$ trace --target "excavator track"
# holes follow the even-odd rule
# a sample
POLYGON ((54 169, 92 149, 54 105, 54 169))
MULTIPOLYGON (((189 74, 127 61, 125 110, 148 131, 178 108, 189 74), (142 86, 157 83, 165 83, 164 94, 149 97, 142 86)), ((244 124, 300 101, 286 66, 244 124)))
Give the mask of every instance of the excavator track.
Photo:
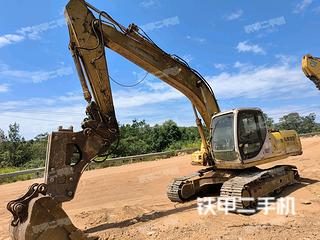
POLYGON ((183 200, 180 196, 179 192, 181 192, 181 187, 183 184, 184 179, 174 179, 169 185, 167 191, 167 195, 169 199, 173 202, 183 202, 183 200))
POLYGON ((171 183, 168 186, 167 191, 167 195, 169 199, 173 202, 184 202, 195 196, 200 190, 201 186, 195 187, 195 182, 200 180, 201 179, 206 179, 211 178, 212 175, 215 171, 213 167, 210 167, 205 169, 199 170, 199 171, 189 175, 178 178, 173 179, 171 183))
POLYGON ((286 186, 296 183, 299 177, 298 172, 295 166, 285 165, 279 165, 277 166, 263 170, 256 167, 240 171, 234 170, 220 170, 209 168, 201 170, 193 174, 174 179, 169 185, 167 189, 167 197, 173 202, 185 202, 196 196, 199 193, 203 186, 210 184, 212 185, 217 184, 222 184, 220 191, 220 197, 223 199, 235 198, 236 209, 243 209, 255 206, 257 198, 271 195, 272 193, 281 191, 286 186))
POLYGON ((228 199, 229 198, 235 198, 236 206, 236 210, 243 209, 256 206, 257 200, 260 197, 265 197, 280 191, 287 186, 291 185, 298 182, 299 177, 298 172, 295 166, 285 165, 280 165, 269 169, 263 170, 256 168, 253 170, 239 175, 225 182, 222 186, 220 192, 220 197, 228 199))
POLYGON ((252 197, 248 193, 246 187, 247 189, 248 184, 252 183, 260 178, 266 171, 253 171, 253 172, 242 174, 227 181, 223 184, 220 190, 220 197, 227 199, 230 198, 235 198, 235 201, 236 209, 242 209, 250 206, 254 204, 253 203, 249 203, 242 200, 242 198, 252 197))
POLYGON ((175 178, 168 186, 167 191, 167 195, 169 199, 173 202, 184 202, 189 199, 185 197, 184 197, 182 193, 182 190, 185 184, 186 184, 194 177, 198 175, 197 173, 194 174, 178 178, 175 178))

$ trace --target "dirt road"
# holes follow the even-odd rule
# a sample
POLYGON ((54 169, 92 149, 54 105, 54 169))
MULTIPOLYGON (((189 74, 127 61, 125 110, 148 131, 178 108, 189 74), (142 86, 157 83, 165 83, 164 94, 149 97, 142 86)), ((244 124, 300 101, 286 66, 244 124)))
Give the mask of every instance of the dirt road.
MULTIPOLYGON (((306 239, 320 239, 320 136, 302 139, 304 154, 299 156, 276 162, 278 164, 289 164, 296 165, 302 178, 302 183, 290 187, 281 193, 280 196, 295 197, 295 215, 289 214, 278 215, 275 209, 270 209, 268 216, 262 211, 252 215, 226 214, 220 211, 214 211, 218 215, 209 214, 200 216, 197 211, 197 200, 184 204, 172 204, 165 195, 167 185, 173 177, 187 174, 200 168, 190 165, 190 155, 180 156, 168 159, 109 168, 85 172, 80 182, 77 195, 73 201, 64 205, 64 208, 71 217, 76 226, 87 231, 90 235, 99 236, 103 239, 306 239)), ((0 239, 8 239, 8 224, 10 217, 9 213, 5 210, 5 206, 8 201, 15 198, 20 194, 24 193, 29 185, 40 180, 29 180, 0 186, 0 217, 0 239)), ((273 164, 261 166, 267 167, 273 164)))

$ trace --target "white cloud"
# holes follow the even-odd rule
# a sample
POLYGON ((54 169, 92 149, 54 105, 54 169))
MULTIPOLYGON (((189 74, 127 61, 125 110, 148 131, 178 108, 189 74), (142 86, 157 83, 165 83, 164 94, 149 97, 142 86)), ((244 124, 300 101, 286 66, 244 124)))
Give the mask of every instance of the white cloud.
POLYGON ((149 80, 145 81, 144 83, 149 89, 157 91, 163 90, 169 87, 168 86, 168 85, 163 82, 157 81, 157 82, 149 80))
POLYGON ((60 18, 52 21, 47 22, 32 26, 23 27, 18 29, 14 34, 10 34, 0 35, 0 48, 18 42, 20 42, 27 39, 36 40, 41 39, 41 38, 40 34, 49 30, 52 29, 65 25, 65 21, 64 18, 60 18))
POLYGON ((52 21, 47 22, 32 26, 24 27, 17 30, 17 34, 18 33, 24 36, 25 36, 30 39, 34 40, 41 39, 40 34, 47 31, 51 29, 54 29, 58 27, 64 26, 66 23, 64 18, 60 18, 52 21))
POLYGON ((312 2, 312 0, 303 0, 296 5, 294 11, 293 9, 293 13, 300 13, 304 11, 305 9, 309 7, 309 6, 312 2))
POLYGON ((139 5, 144 8, 148 8, 158 6, 159 4, 159 0, 146 0, 142 1, 139 5))
POLYGON ((7 65, 3 64, 1 65, 0 66, 0 77, 2 77, 18 79, 25 81, 29 81, 35 83, 39 83, 51 79, 55 78, 69 75, 73 73, 73 71, 71 67, 60 67, 54 70, 48 71, 41 70, 39 71, 30 71, 20 70, 10 69, 7 65))
POLYGON ((1 36, 0 37, 0 48, 4 47, 4 46, 12 44, 18 42, 22 41, 24 38, 23 36, 15 34, 6 34, 1 36))
MULTIPOLYGON (((286 100, 319 96, 319 91, 316 90, 311 82, 306 79, 298 65, 294 65, 282 60, 289 58, 283 55, 279 55, 275 64, 270 66, 257 66, 247 63, 235 62, 234 67, 238 70, 205 77, 213 89, 218 100, 237 101, 239 98, 246 99, 254 104, 257 100, 262 101, 281 102, 281 100, 286 100)), ((4 128, 14 121, 20 123, 22 134, 28 138, 32 138, 39 133, 49 131, 55 130, 57 126, 62 125, 66 126, 73 125, 80 130, 80 123, 83 119, 86 104, 81 93, 78 92, 49 98, 35 98, 17 101, 12 101, 0 102, 0 128, 4 128)), ((180 124, 193 124, 194 121, 190 104, 186 97, 178 91, 159 80, 147 78, 138 88, 118 91, 113 92, 115 108, 118 120, 122 123, 127 123, 134 119, 145 119, 152 124, 161 122, 166 119, 172 118, 180 124), (168 105, 175 107, 168 109, 168 105)), ((292 106, 281 106, 280 103, 276 110, 269 108, 265 109, 269 115, 275 118, 286 113, 296 111, 302 114, 307 114, 311 112, 315 112, 320 116, 319 106, 304 104, 292 106)))
POLYGON ((0 115, 1 113, 0 124, 1 128, 7 130, 8 125, 17 122, 20 126, 21 134, 27 139, 31 139, 40 133, 49 132, 56 130, 58 126, 70 127, 72 124, 75 128, 75 130, 80 130, 80 126, 81 122, 85 116, 84 114, 71 114, 85 108, 85 105, 75 105, 56 107, 25 109, 17 111, 16 110, 10 111, 3 111, 1 108, 0 115))
POLYGON ((81 122, 85 116, 84 112, 85 110, 85 102, 80 94, 66 94, 68 95, 48 98, 32 98, 13 101, 6 101, 0 102, 0 128, 6 130, 9 125, 14 122, 20 123, 20 128, 22 135, 28 139, 34 138, 37 134, 45 132, 50 132, 57 129, 59 125, 66 127, 73 125, 79 131, 81 122))
MULTIPOLYGON (((16 101, 10 101, 0 102, 0 128, 7 130, 7 126, 11 123, 16 122, 20 124, 22 135, 28 139, 32 138, 38 134, 44 132, 50 132, 55 129, 60 125, 67 127, 71 125, 75 126, 75 130, 80 130, 80 125, 85 115, 85 102, 81 93, 69 94, 62 96, 47 98, 34 98, 16 101)), ((155 105, 183 98, 181 93, 167 85, 160 89, 133 89, 129 91, 117 91, 113 93, 114 99, 114 103, 118 119, 122 122, 129 122, 138 116, 142 118, 154 118, 153 111, 155 105)), ((162 116, 154 122, 159 122, 166 118, 162 116)), ((157 109, 162 107, 158 105, 157 109)))
POLYGON ((154 31, 152 30, 159 29, 165 27, 174 26, 179 24, 180 22, 179 17, 177 16, 173 17, 172 17, 149 23, 141 26, 142 29, 147 32, 150 31, 154 31))
POLYGON ((31 73, 30 76, 32 80, 33 83, 39 83, 51 79, 64 76, 70 75, 74 72, 73 71, 71 67, 62 67, 52 71, 40 71, 31 73))
POLYGON ((288 105, 282 106, 280 105, 276 107, 278 108, 264 108, 263 111, 268 114, 268 116, 272 117, 277 123, 279 119, 279 118, 287 114, 294 112, 296 112, 303 116, 309 115, 311 113, 315 113, 319 119, 320 115, 320 104, 318 104, 314 103, 316 104, 306 105, 288 105))
POLYGON ((298 62, 298 58, 296 56, 288 55, 278 54, 274 56, 281 62, 279 63, 281 63, 285 65, 294 64, 298 62))
POLYGON ((239 18, 243 15, 243 10, 241 9, 239 9, 235 11, 230 14, 225 16, 224 18, 229 21, 238 19, 239 18))
POLYGON ((239 52, 252 52, 256 54, 265 54, 265 52, 263 48, 256 44, 251 44, 247 42, 249 41, 242 41, 244 42, 239 42, 236 48, 238 51, 239 52))
POLYGON ((187 37, 187 39, 198 43, 203 44, 207 42, 207 39, 206 38, 198 37, 193 37, 189 35, 187 35, 186 39, 187 37))
POLYGON ((239 70, 239 72, 245 72, 251 70, 255 68, 255 66, 253 66, 253 65, 249 63, 245 63, 238 61, 236 61, 233 66, 235 68, 239 70))
POLYGON ((8 92, 9 90, 9 85, 7 84, 0 84, 0 93, 8 92))
POLYGON ((172 88, 169 89, 165 89, 164 91, 151 91, 153 92, 147 91, 136 90, 129 92, 125 91, 125 92, 120 91, 115 93, 114 96, 114 100, 116 108, 122 109, 135 107, 152 104, 164 102, 169 102, 167 101, 178 99, 184 96, 181 93, 176 90, 172 88))
MULTIPOLYGON (((218 99, 246 98, 249 99, 287 99, 301 97, 309 97, 319 94, 309 81, 306 80, 299 66, 289 66, 288 64, 278 63, 276 65, 270 66, 256 66, 248 68, 242 68, 239 72, 231 73, 224 72, 218 75, 205 77, 211 85, 218 99), (303 95, 298 95, 296 94, 303 91, 303 95)), ((237 67, 244 67, 242 65, 237 67)))
POLYGON ((224 70, 226 67, 226 65, 221 63, 215 63, 213 64, 214 68, 221 70, 224 70))

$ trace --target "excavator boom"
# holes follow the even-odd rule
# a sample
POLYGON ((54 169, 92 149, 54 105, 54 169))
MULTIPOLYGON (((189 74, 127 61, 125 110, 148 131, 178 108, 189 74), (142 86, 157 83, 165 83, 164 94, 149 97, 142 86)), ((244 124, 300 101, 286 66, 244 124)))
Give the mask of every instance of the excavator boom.
MULTIPOLYGON (((203 119, 205 124, 209 129, 212 116, 220 111, 219 107, 210 86, 199 73, 190 67, 187 63, 175 56, 167 53, 160 49, 148 36, 144 36, 139 32, 139 27, 132 23, 127 29, 114 20, 106 13, 98 10, 84 1, 80 0, 71 0, 66 7, 66 16, 71 37, 70 41, 70 45, 77 50, 82 57, 87 73, 94 76, 88 76, 89 81, 97 103, 101 110, 113 107, 109 82, 108 71, 105 69, 101 71, 106 66, 105 59, 104 45, 112 50, 164 81, 184 94, 189 99, 199 112, 203 119), (99 91, 105 91, 108 95, 105 101, 100 100, 99 91), (97 12, 100 18, 96 20, 89 8, 97 12), (101 59, 101 66, 97 67, 95 62, 101 59), (107 23, 101 20, 102 16, 107 19, 107 23), (94 74, 97 70, 101 72, 97 75, 94 74), (108 80, 99 81, 103 77, 108 80), (100 82, 103 85, 96 85, 100 82)), ((85 96, 87 91, 84 87, 85 96)))

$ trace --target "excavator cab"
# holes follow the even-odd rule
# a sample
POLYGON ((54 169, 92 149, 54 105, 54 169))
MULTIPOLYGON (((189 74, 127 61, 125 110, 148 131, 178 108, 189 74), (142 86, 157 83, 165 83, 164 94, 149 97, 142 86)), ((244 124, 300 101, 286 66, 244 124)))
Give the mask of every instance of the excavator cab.
POLYGON ((237 110, 229 111, 222 114, 219 114, 213 117, 211 130, 212 132, 212 151, 213 155, 217 161, 242 161, 253 158, 258 155, 266 139, 267 131, 262 112, 258 109, 239 109, 237 110))
POLYGON ((264 159, 277 156, 281 152, 282 155, 301 150, 297 135, 295 131, 284 131, 268 132, 262 111, 257 108, 247 108, 245 109, 236 109, 214 115, 211 124, 211 152, 217 168, 246 168, 252 166, 253 161, 256 164, 259 160, 262 164, 264 159), (274 148, 275 144, 277 141, 281 143, 281 149, 274 148), (295 148, 290 148, 291 145, 296 146, 295 148), (293 140, 294 144, 290 144, 293 140))

